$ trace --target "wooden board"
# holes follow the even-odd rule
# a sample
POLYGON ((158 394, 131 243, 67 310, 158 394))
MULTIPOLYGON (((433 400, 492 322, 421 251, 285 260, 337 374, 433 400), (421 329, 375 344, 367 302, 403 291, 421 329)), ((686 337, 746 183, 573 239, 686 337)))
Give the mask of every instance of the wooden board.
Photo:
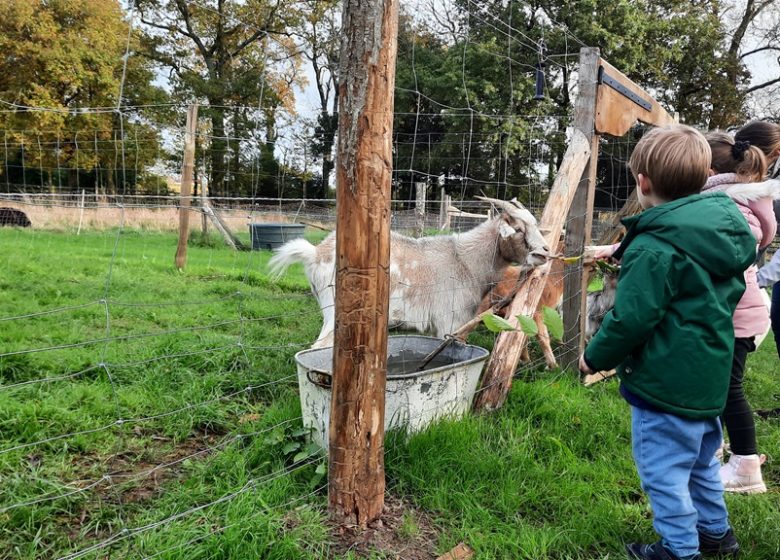
POLYGON ((596 133, 617 136, 623 136, 637 121, 656 126, 667 126, 676 122, 675 117, 671 115, 654 99, 650 96, 639 86, 622 73, 607 62, 601 58, 600 66, 614 79, 627 89, 650 104, 650 110, 645 109, 609 86, 602 83, 598 88, 595 124, 596 133))

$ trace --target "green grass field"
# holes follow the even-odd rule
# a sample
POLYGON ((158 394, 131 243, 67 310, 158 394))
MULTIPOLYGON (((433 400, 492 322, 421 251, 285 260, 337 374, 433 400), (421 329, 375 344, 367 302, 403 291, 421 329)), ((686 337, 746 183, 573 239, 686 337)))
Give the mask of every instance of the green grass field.
MULTIPOLYGON (((294 268, 278 283, 267 276, 268 252, 236 253, 211 240, 190 243, 188 267, 181 273, 174 270, 175 235, 123 230, 81 234, 2 229, 0 272, 0 558, 318 559, 332 556, 326 520, 324 461, 305 447, 301 426, 293 355, 317 337, 320 315, 300 269, 294 268)), ((464 540, 480 559, 623 559, 623 542, 654 539, 650 516, 630 455, 629 411, 612 381, 585 389, 571 373, 527 370, 517 379, 504 409, 494 414, 441 423, 409 439, 389 433, 386 460, 389 491, 425 511, 438 528, 437 551, 443 553, 464 540)), ((780 433, 777 419, 758 420, 760 448, 770 457, 764 471, 771 492, 760 496, 728 496, 728 504, 747 559, 766 560, 780 557, 780 471, 776 464, 780 433)), ((747 389, 756 408, 780 407, 780 367, 769 341, 748 362, 747 389)), ((478 330, 471 340, 489 348, 493 335, 478 330)))

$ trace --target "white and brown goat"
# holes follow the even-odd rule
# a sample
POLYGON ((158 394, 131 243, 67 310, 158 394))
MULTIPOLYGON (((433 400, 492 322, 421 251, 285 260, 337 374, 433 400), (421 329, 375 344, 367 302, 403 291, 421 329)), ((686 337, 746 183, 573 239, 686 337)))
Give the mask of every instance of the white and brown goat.
MULTIPOLYGON (((416 239, 393 233, 391 237, 390 258, 390 290, 389 323, 391 327, 403 327, 432 333, 439 337, 453 332, 474 317, 478 306, 491 287, 501 279, 506 268, 513 262, 538 267, 549 257, 549 249, 533 215, 514 199, 509 202, 483 197, 501 211, 499 215, 464 233, 420 238, 416 239)), ((316 246, 303 239, 292 240, 277 249, 269 264, 273 273, 279 277, 290 264, 298 262, 303 264, 306 275, 323 314, 324 324, 314 347, 332 346, 335 315, 335 232, 316 246)))
MULTIPOLYGON (((558 366, 551 344, 549 332, 543 320, 543 307, 560 308, 563 299, 564 285, 564 260, 556 258, 552 263, 536 310, 533 316, 538 332, 538 340, 548 368, 552 369, 558 366)), ((599 328, 604 317, 614 304, 617 284, 617 273, 604 271, 602 289, 587 294, 586 305, 586 326, 585 339, 587 343, 599 328)), ((523 282, 529 271, 525 267, 513 266, 506 269, 502 278, 483 299, 479 306, 477 315, 487 311, 497 303, 505 301, 507 297, 515 293, 519 284, 523 282)), ((524 362, 529 360, 527 345, 521 358, 524 362)), ((501 316, 505 316, 507 307, 495 311, 501 316)), ((559 255, 563 249, 563 238, 558 247, 559 255)), ((596 266, 589 262, 587 266, 596 266)))

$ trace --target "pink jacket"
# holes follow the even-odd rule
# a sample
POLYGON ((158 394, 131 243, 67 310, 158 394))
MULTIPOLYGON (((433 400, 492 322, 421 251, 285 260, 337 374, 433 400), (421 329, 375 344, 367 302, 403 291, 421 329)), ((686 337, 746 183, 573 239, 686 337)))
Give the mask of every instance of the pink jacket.
MULTIPOLYGON (((702 192, 723 192, 732 198, 747 221, 757 241, 757 246, 762 249, 771 243, 777 231, 777 224, 773 210, 773 199, 780 196, 780 181, 767 181, 759 183, 739 183, 736 174, 725 173, 710 177, 702 192)), ((758 268, 754 265, 745 271, 746 291, 738 303, 734 316, 735 338, 747 338, 757 336, 766 332, 769 327, 769 312, 761 295, 756 274, 758 268)))

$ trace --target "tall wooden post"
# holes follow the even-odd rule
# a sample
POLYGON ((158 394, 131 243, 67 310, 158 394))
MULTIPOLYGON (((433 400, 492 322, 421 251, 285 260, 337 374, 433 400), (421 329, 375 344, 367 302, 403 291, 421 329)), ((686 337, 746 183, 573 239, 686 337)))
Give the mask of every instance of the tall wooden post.
MULTIPOLYGON (((580 180, 570 208, 566 226, 566 234, 564 255, 581 255, 591 239, 593 210, 600 136, 594 132, 600 60, 598 48, 583 48, 580 52, 578 85, 579 89, 573 124, 576 129, 581 131, 590 142, 590 157, 580 180)), ((586 305, 587 287, 589 276, 580 259, 564 276, 564 292, 562 308, 562 314, 564 322, 564 338, 560 360, 563 367, 575 367, 580 354, 584 348, 584 337, 586 318, 586 305)))
POLYGON ((415 213, 416 219, 416 233, 417 237, 424 236, 426 208, 426 194, 427 184, 424 182, 415 182, 416 192, 415 213))
POLYGON ((331 517, 338 522, 364 526, 381 516, 384 505, 385 480, 384 465, 384 413, 387 354, 389 291, 390 215, 393 109, 398 20, 398 0, 344 0, 339 93, 340 103, 336 174, 337 185, 336 288, 333 379, 329 440, 329 509, 331 517))
POLYGON ((187 112, 184 153, 181 186, 181 195, 179 211, 179 237, 175 260, 176 269, 182 270, 186 266, 187 250, 187 244, 189 233, 189 211, 191 204, 191 191, 193 180, 193 170, 195 150, 195 134, 197 122, 198 105, 194 104, 189 107, 187 112))

